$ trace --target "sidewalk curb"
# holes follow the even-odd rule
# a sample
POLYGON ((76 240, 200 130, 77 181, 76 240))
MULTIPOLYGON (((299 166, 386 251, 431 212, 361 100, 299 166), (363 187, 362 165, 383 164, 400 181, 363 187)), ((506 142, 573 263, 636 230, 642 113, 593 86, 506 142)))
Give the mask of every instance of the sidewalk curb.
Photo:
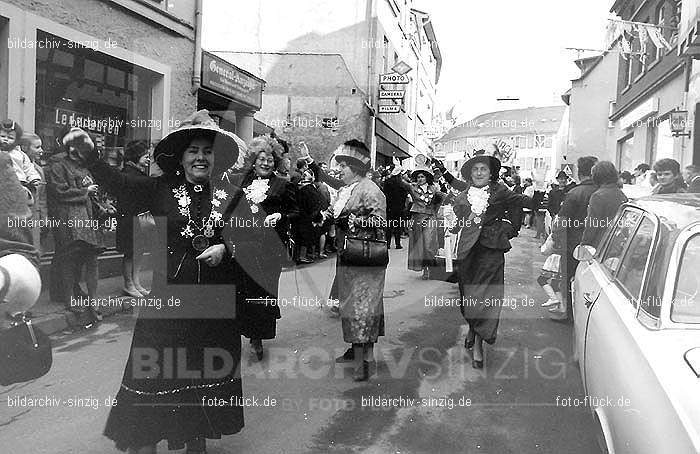
MULTIPOLYGON (((76 317, 73 313, 66 311, 61 312, 56 312, 42 315, 32 319, 32 324, 46 334, 51 335, 62 331, 75 324, 76 323, 71 323, 71 319, 76 317)), ((117 306, 106 306, 102 308, 101 312, 104 318, 123 312, 124 302, 133 297, 125 296, 113 297, 113 299, 117 301, 117 306)))

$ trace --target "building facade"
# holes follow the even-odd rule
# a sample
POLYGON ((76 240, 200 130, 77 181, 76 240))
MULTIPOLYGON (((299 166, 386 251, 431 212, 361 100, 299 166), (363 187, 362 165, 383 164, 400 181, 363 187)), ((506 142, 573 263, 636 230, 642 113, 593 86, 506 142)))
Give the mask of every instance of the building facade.
MULTIPOLYGON (((296 147, 301 140, 307 143, 313 154, 327 158, 339 144, 350 138, 361 138, 373 149, 377 166, 389 163, 392 157, 406 158, 418 152, 429 153, 431 141, 425 131, 432 122, 436 87, 442 58, 428 14, 411 8, 412 0, 368 0, 352 2, 328 2, 312 1, 301 4, 279 0, 265 1, 259 0, 236 6, 236 19, 241 25, 205 40, 205 45, 216 55, 266 81, 263 106, 258 117, 296 147), (408 84, 379 84, 379 75, 391 73, 395 65, 403 61, 410 67, 408 84), (403 100, 379 99, 379 90, 404 90, 403 100), (395 104, 397 113, 379 113, 379 104, 395 104), (295 27, 278 27, 292 22, 295 27), (274 36, 264 32, 275 28, 274 36)), ((205 10, 207 14, 223 14, 223 10, 205 10)), ((205 16, 205 23, 215 20, 205 16)))
MULTIPOLYGON (((0 40, 8 46, 0 46, 0 117, 12 119, 20 123, 25 131, 34 132, 41 137, 47 153, 58 151, 57 137, 65 126, 77 125, 88 131, 111 164, 119 164, 125 144, 136 139, 155 143, 197 108, 197 96, 192 83, 200 71, 194 67, 196 34, 195 13, 199 2, 184 0, 176 2, 146 2, 126 0, 105 1, 95 0, 40 0, 29 2, 17 0, 0 0, 0 40)), ((120 256, 114 249, 114 231, 106 232, 107 252, 100 256, 100 270, 103 275, 119 273, 120 256)), ((42 239, 43 264, 48 263, 54 249, 51 234, 42 239)))
POLYGON ((674 0, 643 1, 639 0, 616 0, 610 10, 627 21, 658 25, 665 40, 669 43, 671 48, 657 47, 652 40, 645 40, 647 46, 643 46, 637 29, 626 34, 631 45, 632 54, 618 52, 619 60, 616 100, 610 116, 614 126, 616 164, 620 170, 632 170, 640 163, 652 163, 663 158, 673 158, 684 164, 691 160, 690 141, 683 137, 675 137, 672 133, 671 112, 685 110, 687 94, 687 73, 690 69, 687 59, 678 54, 681 2, 674 0))
POLYGON ((607 52, 602 55, 576 60, 577 65, 581 71, 580 77, 572 81, 571 89, 562 97, 570 109, 565 117, 566 127, 560 134, 560 143, 557 147, 555 169, 571 169, 572 175, 576 175, 576 163, 578 158, 591 155, 596 156, 601 160, 616 161, 615 145, 616 141, 614 124, 610 122, 609 117, 617 97, 617 78, 620 57, 617 52, 607 52))
POLYGON ((560 129, 566 106, 551 106, 493 112, 480 115, 465 123, 457 125, 436 141, 435 147, 437 155, 444 156, 445 167, 452 172, 458 172, 465 161, 472 156, 475 150, 483 149, 487 150, 495 143, 500 149, 507 148, 512 150, 513 162, 503 163, 519 168, 519 173, 522 178, 530 177, 539 181, 552 178, 555 174, 557 133, 560 129))
POLYGON ((688 146, 683 149, 682 163, 685 165, 690 164, 700 165, 700 0, 685 0, 682 4, 681 22, 679 26, 679 43, 678 51, 680 56, 687 59, 688 69, 688 77, 687 96, 685 108, 688 112, 688 119, 683 128, 692 135, 688 140, 688 146))

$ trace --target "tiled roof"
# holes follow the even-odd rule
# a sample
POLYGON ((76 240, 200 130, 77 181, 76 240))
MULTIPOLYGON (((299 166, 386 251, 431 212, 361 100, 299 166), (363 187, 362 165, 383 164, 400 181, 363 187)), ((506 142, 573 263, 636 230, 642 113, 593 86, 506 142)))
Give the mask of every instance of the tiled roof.
POLYGON ((482 114, 467 122, 453 127, 443 136, 436 141, 443 142, 461 138, 531 134, 553 134, 558 131, 565 111, 566 106, 551 106, 547 107, 534 107, 523 109, 507 110, 482 114))

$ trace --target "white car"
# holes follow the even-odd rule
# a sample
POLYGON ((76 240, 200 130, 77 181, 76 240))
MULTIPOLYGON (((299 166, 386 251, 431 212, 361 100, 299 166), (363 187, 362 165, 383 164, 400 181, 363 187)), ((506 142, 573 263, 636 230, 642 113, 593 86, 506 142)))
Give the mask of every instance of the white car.
POLYGON ((572 286, 574 318, 574 346, 588 402, 598 427, 600 447, 607 453, 661 454, 700 453, 700 196, 696 194, 675 194, 645 198, 623 205, 618 212, 615 224, 609 228, 597 247, 579 246, 573 254, 580 261, 572 286))

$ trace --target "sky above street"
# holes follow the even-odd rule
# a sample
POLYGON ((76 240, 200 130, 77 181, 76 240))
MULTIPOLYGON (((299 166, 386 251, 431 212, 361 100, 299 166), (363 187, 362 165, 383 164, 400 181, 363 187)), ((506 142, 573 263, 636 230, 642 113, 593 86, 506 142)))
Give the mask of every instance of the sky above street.
MULTIPOLYGON (((416 0, 414 7, 430 13, 443 57, 443 68, 438 87, 438 109, 445 110, 457 101, 458 120, 466 121, 482 113, 510 108, 563 104, 561 96, 570 86, 570 80, 576 78, 580 72, 572 62, 578 57, 578 53, 564 50, 569 47, 601 49, 604 43, 606 20, 614 0, 491 0, 487 1, 465 0, 416 0), (495 101, 503 97, 519 97, 522 101, 518 104, 495 101)), ((594 55, 588 52, 581 56, 594 55)))
MULTIPOLYGON (((443 58, 443 65, 437 93, 436 111, 446 111, 456 104, 455 112, 459 121, 466 121, 480 114, 493 111, 532 106, 562 105, 561 95, 570 87, 570 81, 578 76, 579 72, 573 62, 576 58, 594 55, 590 52, 580 54, 564 49, 568 47, 603 49, 606 22, 613 0, 490 0, 486 1, 466 0, 415 0, 413 7, 430 13, 443 58), (517 103, 496 101, 504 97, 515 97, 521 100, 517 103)), ((252 36, 245 42, 231 38, 234 32, 231 28, 237 15, 255 13, 256 7, 226 0, 206 0, 204 11, 204 49, 248 50, 259 49, 269 45, 276 46, 290 39, 295 28, 293 23, 278 24, 282 27, 264 31, 264 36, 254 36, 261 18, 236 24, 239 37, 242 28, 252 36)), ((291 5, 306 2, 308 7, 320 8, 319 0, 295 0, 291 5)), ((321 29, 334 26, 330 23, 320 24, 298 24, 302 26, 321 29)), ((338 0, 344 2, 357 0, 338 0)))

